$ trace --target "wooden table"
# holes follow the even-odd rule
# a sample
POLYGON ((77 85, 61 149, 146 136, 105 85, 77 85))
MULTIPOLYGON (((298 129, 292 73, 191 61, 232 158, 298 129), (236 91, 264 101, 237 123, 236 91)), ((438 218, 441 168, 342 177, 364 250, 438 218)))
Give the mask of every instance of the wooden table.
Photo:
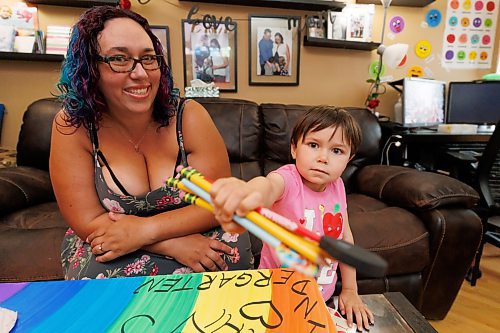
POLYGON ((370 333, 404 333, 408 332, 423 333, 438 333, 409 301, 399 292, 389 292, 383 294, 361 295, 362 299, 374 315, 375 325, 370 327, 370 333))

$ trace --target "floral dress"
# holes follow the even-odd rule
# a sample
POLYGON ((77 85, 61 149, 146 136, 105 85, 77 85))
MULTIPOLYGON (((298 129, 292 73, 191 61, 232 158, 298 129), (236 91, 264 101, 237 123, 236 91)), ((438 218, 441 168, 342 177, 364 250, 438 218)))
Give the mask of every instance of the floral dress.
MULTIPOLYGON (((102 263, 97 262, 89 244, 80 239, 72 229, 68 229, 63 240, 61 252, 63 271, 66 279, 103 278, 168 274, 191 273, 191 269, 183 265, 172 258, 142 250, 135 251, 108 262, 102 263)), ((134 196, 129 194, 116 177, 109 167, 104 155, 99 149, 97 131, 92 128, 89 130, 92 143, 95 168, 95 184, 97 193, 101 203, 106 210, 125 214, 141 216, 148 216, 183 207, 187 204, 180 199, 179 190, 165 185, 142 196, 134 196), (124 194, 117 194, 110 190, 104 179, 102 171, 102 164, 107 167, 112 179, 124 194)), ((253 269, 253 261, 249 236, 247 232, 242 235, 226 233, 220 227, 203 234, 207 237, 223 242, 234 249, 232 254, 220 254, 231 270, 253 269)), ((176 165, 182 164, 187 166, 187 159, 183 144, 181 119, 184 103, 180 103, 177 113, 177 138, 179 146, 179 152, 176 165)))

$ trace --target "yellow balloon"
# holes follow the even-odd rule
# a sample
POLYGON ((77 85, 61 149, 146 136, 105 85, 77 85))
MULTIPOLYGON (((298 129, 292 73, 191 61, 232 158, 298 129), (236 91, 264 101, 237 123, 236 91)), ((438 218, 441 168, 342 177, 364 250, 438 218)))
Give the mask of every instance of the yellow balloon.
POLYGON ((410 67, 407 73, 407 76, 410 77, 422 77, 424 73, 423 72, 423 68, 420 66, 417 65, 410 67))
POLYGON ((431 52, 431 46, 429 41, 425 40, 421 40, 416 44, 415 48, 415 52, 417 56, 421 58, 425 58, 429 56, 431 52))

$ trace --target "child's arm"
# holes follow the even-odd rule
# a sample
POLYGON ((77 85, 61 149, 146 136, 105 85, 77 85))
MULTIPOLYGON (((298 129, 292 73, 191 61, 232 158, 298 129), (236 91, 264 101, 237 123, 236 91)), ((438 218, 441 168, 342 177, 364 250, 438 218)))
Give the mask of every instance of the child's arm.
POLYGON ((225 231, 242 233, 244 229, 236 223, 232 221, 232 217, 235 213, 240 216, 245 216, 248 212, 260 207, 270 207, 283 193, 285 185, 283 177, 276 173, 271 173, 264 177, 257 177, 247 182, 241 180, 233 177, 219 179, 213 183, 210 193, 214 207, 214 215, 225 231))
MULTIPOLYGON (((347 322, 350 328, 353 322, 353 314, 354 314, 357 326, 360 331, 363 327, 369 331, 370 324, 374 324, 374 318, 372 313, 362 301, 358 294, 356 278, 356 270, 348 265, 339 262, 342 280, 342 290, 339 296, 339 309, 342 314, 347 314, 347 322)), ((348 222, 348 218, 346 214, 344 222, 345 229, 344 231, 343 240, 349 243, 354 244, 352 233, 348 222)))

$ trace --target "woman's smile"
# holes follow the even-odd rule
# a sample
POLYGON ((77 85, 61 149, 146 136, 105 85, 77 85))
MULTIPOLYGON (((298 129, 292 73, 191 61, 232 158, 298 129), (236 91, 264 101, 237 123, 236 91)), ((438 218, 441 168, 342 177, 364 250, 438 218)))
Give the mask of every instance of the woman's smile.
POLYGON ((147 86, 143 87, 135 87, 125 88, 124 91, 126 94, 132 97, 137 98, 146 98, 148 97, 151 90, 151 88, 150 86, 147 86))

